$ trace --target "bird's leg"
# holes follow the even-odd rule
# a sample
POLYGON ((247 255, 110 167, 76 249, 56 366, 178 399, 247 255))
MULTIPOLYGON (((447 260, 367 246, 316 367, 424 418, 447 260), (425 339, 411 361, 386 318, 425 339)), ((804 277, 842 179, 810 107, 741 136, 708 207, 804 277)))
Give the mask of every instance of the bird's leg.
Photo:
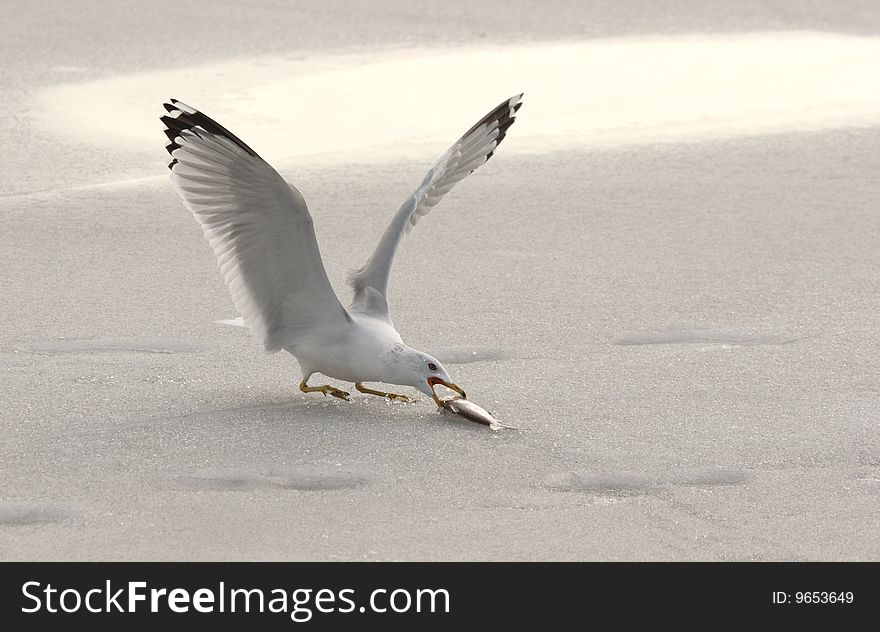
POLYGON ((323 393, 325 397, 329 394, 335 397, 349 401, 350 393, 341 390, 329 385, 315 386, 308 386, 305 379, 300 384, 300 390, 305 393, 314 392, 319 392, 323 393))
POLYGON ((415 400, 405 395, 380 391, 371 389, 364 386, 361 382, 356 382, 355 386, 358 391, 364 393, 382 397, 386 397, 391 400, 398 400, 410 403, 415 401, 415 400))

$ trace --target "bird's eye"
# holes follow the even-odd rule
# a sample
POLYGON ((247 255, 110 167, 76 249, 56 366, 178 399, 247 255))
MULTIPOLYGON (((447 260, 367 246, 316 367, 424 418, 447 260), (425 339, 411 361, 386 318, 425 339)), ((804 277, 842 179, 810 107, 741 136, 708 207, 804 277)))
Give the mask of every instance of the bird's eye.
POLYGON ((428 366, 429 370, 434 371, 438 370, 437 369, 437 365, 433 363, 429 363, 428 366))

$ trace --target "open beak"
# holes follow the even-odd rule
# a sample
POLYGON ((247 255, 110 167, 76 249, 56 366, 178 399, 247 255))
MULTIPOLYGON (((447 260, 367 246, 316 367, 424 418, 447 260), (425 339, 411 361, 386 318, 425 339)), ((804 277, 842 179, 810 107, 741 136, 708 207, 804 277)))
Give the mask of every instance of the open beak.
POLYGON ((428 383, 431 389, 433 398, 437 405, 442 408, 443 405, 442 401, 436 393, 435 386, 439 384, 444 386, 458 393, 462 399, 467 399, 465 391, 456 384, 446 381, 436 377, 432 377, 428 379, 428 383))

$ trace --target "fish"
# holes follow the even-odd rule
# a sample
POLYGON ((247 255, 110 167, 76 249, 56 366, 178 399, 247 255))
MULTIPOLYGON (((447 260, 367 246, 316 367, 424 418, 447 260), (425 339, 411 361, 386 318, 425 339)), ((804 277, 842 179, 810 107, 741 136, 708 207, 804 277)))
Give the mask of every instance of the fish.
POLYGON ((442 400, 442 410, 456 414, 468 420, 488 426, 491 429, 496 431, 502 429, 516 429, 500 422, 490 413, 478 405, 464 398, 458 396, 446 400, 442 400))

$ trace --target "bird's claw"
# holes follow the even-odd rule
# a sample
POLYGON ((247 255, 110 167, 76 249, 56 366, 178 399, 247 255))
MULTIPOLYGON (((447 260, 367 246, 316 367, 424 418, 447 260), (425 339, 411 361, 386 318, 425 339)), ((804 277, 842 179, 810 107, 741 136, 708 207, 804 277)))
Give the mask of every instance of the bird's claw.
POLYGON ((406 403, 413 403, 417 400, 406 395, 399 394, 393 393, 387 393, 386 396, 389 400, 394 401, 400 401, 406 403))
POLYGON ((359 391, 363 393, 386 398, 390 401, 401 401, 407 403, 415 402, 416 400, 404 395, 377 390, 366 387, 362 382, 355 383, 355 388, 359 391))
POLYGON ((350 401, 350 393, 347 392, 328 385, 327 385, 322 388, 322 392, 326 398, 328 394, 337 398, 342 399, 346 401, 350 401))

